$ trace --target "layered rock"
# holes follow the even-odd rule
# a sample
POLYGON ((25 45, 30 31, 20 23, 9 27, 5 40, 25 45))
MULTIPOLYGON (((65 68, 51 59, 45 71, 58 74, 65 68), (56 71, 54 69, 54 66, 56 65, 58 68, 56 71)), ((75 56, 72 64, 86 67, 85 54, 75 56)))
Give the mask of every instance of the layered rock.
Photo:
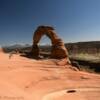
POLYGON ((85 54, 98 55, 100 54, 100 41, 91 41, 87 42, 82 42, 70 43, 66 43, 65 45, 67 48, 69 52, 69 54, 85 54))

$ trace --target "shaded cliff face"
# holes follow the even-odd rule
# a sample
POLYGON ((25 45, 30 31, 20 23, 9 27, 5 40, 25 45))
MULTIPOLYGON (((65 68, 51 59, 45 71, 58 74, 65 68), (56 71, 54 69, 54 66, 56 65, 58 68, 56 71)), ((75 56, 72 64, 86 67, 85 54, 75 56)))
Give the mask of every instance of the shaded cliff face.
POLYGON ((92 41, 94 42, 84 42, 70 43, 66 43, 65 45, 69 52, 69 54, 77 54, 84 53, 93 54, 91 55, 99 54, 100 52, 100 41, 94 41, 96 42, 92 41))

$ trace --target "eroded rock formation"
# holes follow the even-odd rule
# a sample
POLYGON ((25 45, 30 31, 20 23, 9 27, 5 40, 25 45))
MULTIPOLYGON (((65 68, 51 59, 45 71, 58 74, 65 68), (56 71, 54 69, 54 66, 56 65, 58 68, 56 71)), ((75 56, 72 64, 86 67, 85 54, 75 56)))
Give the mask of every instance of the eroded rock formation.
POLYGON ((34 33, 33 39, 32 54, 34 57, 39 57, 40 54, 38 44, 42 36, 45 35, 49 38, 50 38, 52 45, 51 53, 50 57, 52 58, 59 59, 67 58, 68 60, 68 52, 65 47, 63 42, 62 39, 57 36, 56 32, 54 32, 54 28, 50 26, 39 26, 34 33))

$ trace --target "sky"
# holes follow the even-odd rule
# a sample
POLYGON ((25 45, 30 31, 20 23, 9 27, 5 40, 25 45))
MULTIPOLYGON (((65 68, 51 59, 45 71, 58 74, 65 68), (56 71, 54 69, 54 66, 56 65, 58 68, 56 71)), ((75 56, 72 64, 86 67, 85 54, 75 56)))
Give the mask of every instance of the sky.
MULTIPOLYGON (((39 25, 49 25, 55 27, 55 30, 59 36, 60 37, 64 40, 63 41, 68 43, 71 42, 90 41, 96 41, 100 40, 100 0, 0 0, 0 45, 5 46, 5 45, 18 44, 32 44, 32 39, 34 32, 39 25)), ((47 37, 43 37, 40 42, 42 44, 48 44, 51 42, 50 41, 47 37)))

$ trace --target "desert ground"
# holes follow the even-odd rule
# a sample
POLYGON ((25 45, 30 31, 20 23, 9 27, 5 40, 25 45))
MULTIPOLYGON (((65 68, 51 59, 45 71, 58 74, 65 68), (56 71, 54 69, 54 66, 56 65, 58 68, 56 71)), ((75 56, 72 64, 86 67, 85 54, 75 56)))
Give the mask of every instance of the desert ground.
POLYGON ((76 70, 73 68, 71 68, 71 65, 64 65, 64 64, 63 60, 48 59, 44 59, 38 60, 28 58, 20 56, 20 54, 13 54, 10 58, 10 54, 8 53, 4 53, 1 49, 0 52, 0 100, 100 100, 100 75, 98 74, 89 73, 76 70))

